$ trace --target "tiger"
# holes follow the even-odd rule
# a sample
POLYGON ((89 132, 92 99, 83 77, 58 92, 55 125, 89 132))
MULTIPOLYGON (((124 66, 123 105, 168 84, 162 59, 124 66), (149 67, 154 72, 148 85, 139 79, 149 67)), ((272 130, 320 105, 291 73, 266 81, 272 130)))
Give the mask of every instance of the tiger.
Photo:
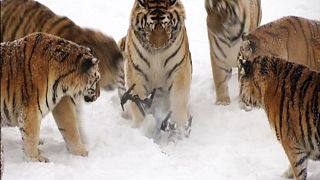
MULTIPOLYGON (((99 85, 101 88, 108 89, 116 87, 117 79, 120 65, 123 60, 122 54, 114 39, 98 31, 86 28, 82 28, 66 17, 57 15, 48 8, 38 2, 31 0, 5 0, 1 2, 1 32, 0 38, 1 42, 6 41, 12 41, 34 32, 43 32, 55 35, 92 49, 94 54, 100 61, 99 66, 101 75, 101 79, 99 85)), ((65 96, 61 100, 59 104, 52 111, 53 116, 57 124, 65 130, 60 132, 69 143, 68 144, 74 144, 78 147, 84 147, 83 142, 85 139, 79 118, 76 113, 81 113, 82 108, 77 108, 69 97, 65 96)), ((71 152, 80 153, 70 145, 71 152)))
POLYGON ((308 159, 316 160, 320 160, 320 72, 311 69, 304 65, 294 63, 282 58, 271 56, 259 56, 252 59, 246 59, 240 56, 238 61, 239 71, 240 101, 251 107, 263 108, 267 115, 271 127, 275 133, 278 140, 281 144, 290 162, 291 166, 284 174, 285 177, 290 178, 294 177, 297 180, 307 180, 307 169, 308 159))
POLYGON ((247 34, 243 34, 243 42, 240 50, 243 56, 248 59, 252 59, 258 56, 267 55, 272 56, 276 56, 281 58, 286 59, 299 64, 303 64, 315 70, 320 71, 320 21, 294 16, 287 16, 261 26, 252 31, 247 34))
POLYGON ((207 14, 207 30, 209 43, 211 63, 213 77, 216 93, 216 105, 227 105, 231 102, 229 94, 228 81, 232 74, 232 67, 237 67, 237 58, 242 40, 242 34, 250 31, 258 27, 261 21, 262 13, 260 0, 205 0, 205 7, 207 14))
MULTIPOLYGON (((27 160, 32 161, 48 162, 48 159, 41 155, 37 147, 39 142, 39 135, 41 119, 51 111, 59 102, 65 96, 69 96, 71 100, 75 103, 79 102, 82 98, 87 102, 92 102, 96 100, 98 91, 97 84, 100 78, 100 74, 98 66, 99 60, 92 55, 92 51, 88 48, 49 34, 37 32, 16 40, 1 43, 1 59, 0 63, 1 71, 0 75, 1 85, 1 127, 6 126, 18 127, 22 137, 25 154, 27 160)), ((75 147, 79 144, 68 144, 75 149, 83 151, 77 155, 86 156, 89 154, 81 147, 75 147)), ((64 131, 64 128, 57 124, 60 131, 64 131)))
MULTIPOLYGON (((135 84, 135 87, 132 92, 144 100, 155 88, 158 102, 163 101, 164 103, 158 107, 172 112, 171 116, 171 120, 177 124, 179 131, 186 135, 185 129, 188 125, 189 107, 189 97, 192 75, 192 65, 191 54, 189 50, 188 38, 185 25, 185 12, 184 7, 180 0, 135 0, 131 13, 130 20, 130 24, 127 35, 120 40, 119 44, 124 55, 125 59, 123 80, 122 84, 126 86, 122 89, 127 89, 135 84)), ((133 124, 133 127, 140 127, 144 120, 144 118, 135 103, 131 103, 130 106, 133 124)), ((153 115, 156 116, 155 111, 151 110, 153 115)), ((157 104, 155 99, 154 104, 157 104)))

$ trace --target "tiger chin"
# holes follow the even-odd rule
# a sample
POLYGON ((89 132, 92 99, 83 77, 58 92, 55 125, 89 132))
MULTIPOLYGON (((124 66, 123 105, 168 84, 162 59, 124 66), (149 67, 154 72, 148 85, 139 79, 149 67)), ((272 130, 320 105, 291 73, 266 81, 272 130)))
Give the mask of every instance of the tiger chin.
MULTIPOLYGON (((191 55, 189 51, 188 37, 186 32, 185 21, 185 13, 183 5, 180 0, 162 0, 158 1, 146 0, 135 0, 131 13, 130 20, 130 24, 127 35, 121 39, 118 44, 123 52, 125 59, 124 69, 119 82, 120 86, 119 91, 120 98, 126 90, 134 84, 133 94, 138 95, 141 99, 145 99, 156 88, 156 96, 160 101, 155 100, 151 112, 154 116, 154 108, 166 109, 165 111, 172 111, 171 119, 175 122, 182 131, 186 128, 189 118, 189 114, 188 103, 191 81, 192 68, 191 55), (166 102, 158 108, 156 103, 163 100, 166 102)), ((131 102, 130 107, 134 127, 140 127, 144 121, 144 117, 135 104, 131 102)))
POLYGON ((205 7, 207 14, 207 28, 210 52, 212 71, 216 94, 216 104, 221 105, 226 105, 230 104, 230 100, 228 82, 232 74, 232 68, 237 66, 237 58, 242 40, 241 38, 243 33, 246 33, 258 27, 261 21, 261 4, 260 0, 205 0, 205 7))
MULTIPOLYGON (((98 66, 98 60, 92 55, 92 51, 88 48, 49 34, 41 33, 34 33, 14 41, 1 43, 1 59, 0 63, 1 71, 1 126, 15 126, 19 128, 22 137, 24 150, 27 160, 32 161, 48 162, 47 158, 42 156, 38 148, 41 119, 47 114, 52 111, 62 98, 68 96, 75 104, 83 98, 87 103, 97 100, 97 84, 100 78, 98 66)), ((88 153, 83 145, 78 142, 68 141, 65 140, 70 152, 76 155, 87 156, 88 153)), ((67 127, 62 127, 57 124, 60 131, 70 130, 67 127)))
POLYGON ((308 159, 316 160, 320 160, 320 73, 312 70, 303 65, 292 63, 280 58, 263 56, 259 56, 253 59, 243 59, 239 58, 239 72, 240 100, 248 106, 259 107, 263 108, 267 115, 271 127, 275 133, 277 138, 282 145, 291 165, 288 171, 284 172, 284 176, 290 178, 294 177, 297 180, 306 180, 307 176, 307 169, 308 159))
POLYGON ((244 58, 252 59, 256 57, 265 55, 270 56, 275 56, 287 59, 292 62, 306 65, 308 67, 318 71, 320 70, 320 21, 294 16, 287 16, 271 22, 261 26, 250 32, 242 36, 243 41, 240 50, 241 53, 244 58))

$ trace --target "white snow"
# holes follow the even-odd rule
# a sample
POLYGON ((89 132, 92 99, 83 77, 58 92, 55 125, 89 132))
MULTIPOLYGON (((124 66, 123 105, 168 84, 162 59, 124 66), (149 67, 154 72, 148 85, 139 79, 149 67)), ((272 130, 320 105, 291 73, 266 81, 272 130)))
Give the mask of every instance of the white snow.
MULTIPOLYGON (((86 106, 82 117, 89 156, 85 157, 74 156, 69 153, 51 115, 42 120, 41 137, 45 142, 40 147, 46 157, 50 158, 50 163, 27 163, 24 159, 20 134, 16 128, 2 128, 1 132, 4 146, 5 170, 3 178, 7 180, 137 180, 210 180, 282 180, 281 175, 287 168, 289 163, 281 146, 277 141, 269 126, 265 113, 261 110, 255 110, 248 112, 239 109, 237 73, 233 74, 230 84, 232 103, 228 106, 218 106, 214 104, 216 94, 213 85, 205 20, 206 16, 203 0, 183 0, 187 14, 187 27, 194 68, 190 103, 190 107, 193 118, 192 132, 189 138, 174 144, 161 147, 146 137, 137 129, 131 128, 131 121, 122 118, 120 114, 121 110, 116 91, 110 92, 103 92, 100 98, 94 103, 86 106)), ((79 25, 94 28, 113 36, 117 41, 126 34, 133 0, 71 0, 65 1, 41 0, 40 2, 46 5, 58 14, 65 15, 71 18, 79 25)), ((263 23, 288 15, 297 15, 320 20, 320 0, 262 0, 263 18, 263 23)), ((309 161, 308 174, 308 180, 320 180, 320 163, 309 161)))

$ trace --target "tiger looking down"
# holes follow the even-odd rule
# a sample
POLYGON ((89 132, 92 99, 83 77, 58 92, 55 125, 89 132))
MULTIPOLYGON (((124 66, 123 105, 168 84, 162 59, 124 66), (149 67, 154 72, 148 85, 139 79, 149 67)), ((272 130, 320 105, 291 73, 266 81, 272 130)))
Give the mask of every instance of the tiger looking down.
MULTIPOLYGON (((109 89, 116 86, 119 69, 123 59, 122 54, 114 39, 98 31, 80 27, 67 17, 58 15, 51 11, 50 9, 38 2, 33 0, 3 0, 1 3, 1 29, 0 38, 1 42, 10 41, 26 36, 31 33, 36 32, 43 32, 55 35, 92 49, 93 53, 99 60, 99 69, 101 76, 98 86, 104 89, 109 89)), ((82 112, 82 108, 78 108, 80 105, 75 106, 71 99, 65 95, 52 111, 53 116, 57 124, 58 124, 66 130, 60 131, 65 139, 72 144, 77 143, 77 146, 85 148, 82 143, 85 138, 84 132, 79 116, 82 112)), ((72 147, 68 147, 72 150, 72 147)))
POLYGON ((297 180, 306 180, 307 176, 307 169, 308 159, 316 160, 320 160, 320 73, 312 70, 303 65, 293 63, 286 60, 275 57, 259 56, 253 59, 245 59, 239 58, 239 73, 240 101, 249 106, 256 107, 260 107, 264 109, 267 115, 271 127, 275 133, 277 138, 282 145, 291 165, 290 169, 284 173, 284 176, 290 178, 294 177, 297 180))
MULTIPOLYGON (((1 43, 0 75, 1 83, 1 127, 6 126, 18 126, 22 137, 24 150, 27 160, 45 162, 49 160, 42 156, 38 148, 41 119, 47 114, 55 108, 55 107, 64 96, 68 96, 75 104, 82 98, 87 102, 91 102, 97 100, 97 84, 100 78, 98 66, 99 60, 92 55, 92 51, 88 48, 49 34, 43 33, 34 33, 14 41, 1 43)), ((65 140, 69 151, 75 155, 87 156, 89 154, 83 146, 78 146, 80 142, 70 142, 65 140)), ((57 124, 60 131, 64 131, 65 127, 61 127, 57 124)))
POLYGON ((216 92, 216 104, 221 105, 226 105, 230 104, 230 100, 228 82, 232 74, 232 68, 237 66, 237 58, 242 40, 242 34, 250 31, 259 26, 261 19, 261 4, 260 0, 205 0, 205 6, 207 13, 207 29, 209 42, 211 62, 213 78, 216 92))
MULTIPOLYGON (((171 120, 174 121, 183 133, 188 125, 189 115, 189 104, 188 106, 192 69, 191 55, 189 49, 188 38, 185 25, 185 13, 183 5, 180 0, 135 0, 130 19, 130 26, 127 35, 118 43, 125 56, 124 74, 121 81, 120 96, 123 96, 123 91, 135 84, 135 87, 132 92, 144 100, 155 88, 156 90, 154 105, 151 109, 156 107, 157 102, 164 101, 157 109, 164 107, 165 111, 172 111, 171 120)), ((144 118, 135 103, 131 103, 130 105, 134 127, 140 127, 144 120, 144 118)), ((155 111, 151 110, 154 115, 155 111)))

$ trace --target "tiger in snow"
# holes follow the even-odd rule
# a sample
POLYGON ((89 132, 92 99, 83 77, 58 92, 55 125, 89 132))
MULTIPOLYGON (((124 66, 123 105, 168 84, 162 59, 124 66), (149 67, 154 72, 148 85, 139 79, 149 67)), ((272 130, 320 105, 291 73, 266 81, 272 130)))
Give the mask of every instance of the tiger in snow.
MULTIPOLYGON (((67 17, 57 15, 48 8, 36 1, 30 0, 5 0, 1 2, 1 27, 0 38, 1 42, 10 41, 26 36, 31 33, 36 32, 43 32, 55 35, 92 49, 94 55, 100 60, 99 65, 99 70, 101 74, 101 78, 98 86, 105 89, 116 87, 119 70, 123 60, 122 54, 113 38, 107 36, 100 32, 90 29, 80 27, 67 17)), ((71 152, 76 152, 81 146, 82 151, 87 150, 83 144, 83 134, 81 125, 78 121, 77 112, 81 112, 82 109, 76 107, 71 98, 65 95, 52 111, 53 116, 57 124, 65 130, 60 132, 66 141, 71 152), (73 147, 79 147, 76 149, 73 147)))
MULTIPOLYGON (((41 33, 34 33, 14 41, 1 43, 0 55, 1 105, 1 127, 6 126, 18 126, 22 137, 24 150, 27 160, 32 161, 48 162, 48 159, 41 155, 38 149, 40 128, 41 119, 52 110, 64 96, 68 96, 76 104, 82 97, 87 102, 91 102, 97 99, 98 94, 97 84, 100 78, 98 66, 98 59, 92 55, 92 51, 88 48, 49 34, 41 33)), ((71 152, 76 155, 87 156, 88 152, 81 146, 78 146, 79 142, 69 142, 65 140, 71 152)), ((57 124, 60 131, 65 131, 64 127, 57 124)))
POLYGON ((313 20, 301 17, 291 16, 287 16, 261 26, 243 36, 243 42, 240 51, 242 55, 245 59, 253 59, 256 57, 264 55, 280 57, 281 58, 286 59, 292 62, 305 65, 314 70, 320 71, 320 21, 316 20, 313 20))
POLYGON ((288 171, 284 173, 284 177, 293 178, 297 180, 307 180, 307 169, 308 159, 316 160, 320 160, 320 73, 302 65, 290 62, 287 60, 276 57, 260 56, 253 59, 244 59, 243 56, 239 56, 239 72, 240 100, 248 106, 256 107, 260 107, 264 109, 267 115, 271 127, 275 133, 277 138, 282 145, 291 165, 288 171))
MULTIPOLYGON (((171 120, 176 123, 182 133, 188 125, 189 115, 188 105, 192 71, 192 66, 191 55, 189 49, 188 38, 185 25, 185 12, 184 7, 180 0, 135 0, 130 19, 130 24, 127 35, 119 41, 119 45, 125 57, 124 73, 121 78, 119 91, 120 97, 130 87, 135 84, 135 87, 132 92, 137 95, 142 99, 146 98, 155 88, 156 90, 156 96, 165 101, 165 109, 172 112, 171 120)), ((144 119, 136 104, 132 103, 130 105, 134 127, 139 127, 144 119)))
POLYGON ((226 105, 230 104, 230 99, 229 95, 228 82, 232 73, 232 67, 237 67, 237 58, 242 40, 241 38, 243 33, 246 33, 258 27, 261 21, 261 4, 260 0, 205 0, 205 6, 207 13, 207 27, 210 51, 212 70, 216 93, 216 104, 221 105, 226 105))

